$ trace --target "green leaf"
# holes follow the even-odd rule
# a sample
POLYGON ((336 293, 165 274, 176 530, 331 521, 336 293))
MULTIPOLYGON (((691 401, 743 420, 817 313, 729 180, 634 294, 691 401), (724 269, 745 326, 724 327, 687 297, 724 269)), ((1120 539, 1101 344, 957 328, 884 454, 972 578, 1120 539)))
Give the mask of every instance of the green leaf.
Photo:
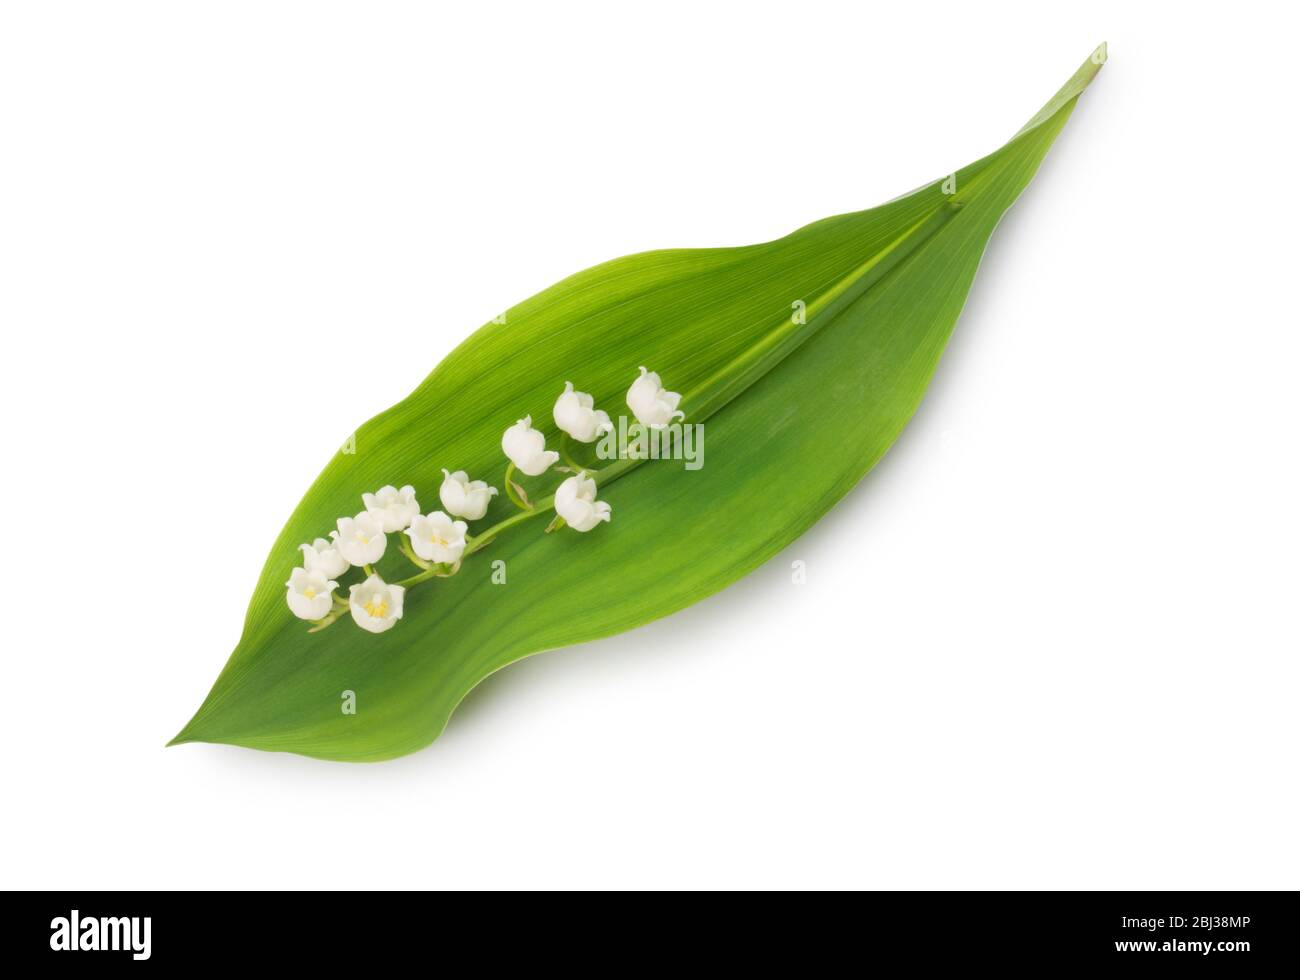
MULTIPOLYGON (((249 607, 242 638, 200 709, 173 742, 210 741, 343 760, 380 760, 411 752, 434 741, 465 694, 490 673, 529 654, 614 634, 669 614, 724 588, 774 555, 826 513, 882 456, 914 413, 960 311, 990 234, 1032 175, 1104 59, 1103 46, 1012 140, 995 153, 881 207, 819 221, 777 241, 741 248, 657 251, 621 258, 570 277, 483 326, 441 363, 412 395, 357 430, 353 452, 340 452, 317 478, 271 549, 249 607), (363 632, 347 616, 317 633, 289 613, 283 592, 301 543, 327 534, 338 518, 361 511, 361 495, 386 484, 415 486, 425 512, 436 509, 442 468, 461 469, 504 490, 507 469, 499 443, 503 429, 529 413, 552 449, 561 447, 550 409, 567 379, 617 418, 640 364, 660 373, 669 389, 682 392, 686 423, 705 423, 704 466, 691 471, 674 459, 615 464, 600 476, 600 497, 613 506, 613 521, 582 534, 561 526, 546 534, 558 472, 537 478, 513 476, 535 509, 525 514, 500 493, 472 534, 508 518, 511 523, 449 576, 446 568, 407 590, 404 618, 382 635, 363 632), (339 710, 343 691, 355 692, 356 714, 339 710)), ((376 570, 390 582, 417 571, 392 540, 376 570)))

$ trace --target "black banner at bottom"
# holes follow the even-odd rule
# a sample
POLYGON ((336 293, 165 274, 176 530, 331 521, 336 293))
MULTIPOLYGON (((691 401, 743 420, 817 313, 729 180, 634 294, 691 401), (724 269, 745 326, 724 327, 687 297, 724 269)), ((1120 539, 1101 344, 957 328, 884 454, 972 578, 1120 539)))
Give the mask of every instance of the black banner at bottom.
POLYGON ((7 894, 2 933, 6 961, 45 967, 116 971, 282 964, 302 970, 370 967, 428 957, 429 968, 446 965, 445 952, 467 957, 486 953, 494 970, 511 963, 560 967, 569 963, 619 970, 627 960, 638 968, 740 964, 757 956, 769 968, 787 962, 807 968, 832 955, 865 965, 901 961, 924 965, 1163 967, 1233 971, 1291 969, 1296 959, 1296 893, 1282 892, 883 892, 820 895, 724 894, 605 896, 595 903, 586 895, 320 892, 31 892, 7 894))

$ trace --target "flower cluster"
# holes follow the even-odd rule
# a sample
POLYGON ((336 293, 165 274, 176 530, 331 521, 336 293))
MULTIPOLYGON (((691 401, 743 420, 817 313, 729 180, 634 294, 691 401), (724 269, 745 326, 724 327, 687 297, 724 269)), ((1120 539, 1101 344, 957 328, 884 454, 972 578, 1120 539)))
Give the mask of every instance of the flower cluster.
MULTIPOLYGON (((385 582, 372 568, 387 552, 389 534, 407 534, 411 551, 422 561, 455 567, 466 546, 467 524, 440 510, 422 515, 413 486, 387 487, 361 495, 365 509, 354 516, 339 518, 329 540, 322 538, 300 546, 304 567, 294 569, 288 583, 288 606, 297 617, 320 622, 345 607, 360 628, 377 633, 390 629, 403 614, 404 586, 385 582), (337 580, 353 566, 364 569, 367 578, 350 586, 346 604, 336 598, 337 580)), ((497 491, 481 481, 469 481, 466 473, 445 471, 439 496, 450 515, 478 520, 486 513, 488 500, 497 491)))
MULTIPOLYGON (((467 550, 486 543, 506 522, 489 529, 475 538, 467 537, 468 522, 483 519, 498 489, 480 480, 470 480, 467 472, 442 470, 444 478, 437 494, 444 509, 422 514, 413 486, 387 486, 361 497, 365 509, 353 516, 339 518, 331 535, 300 546, 303 565, 293 570, 287 585, 287 604, 294 615, 323 627, 347 610, 360 628, 376 634, 388 630, 402 617, 406 587, 433 575, 455 575, 467 550), (422 571, 404 584, 389 584, 372 568, 386 553, 390 534, 405 534, 410 540, 397 545, 422 571), (365 579, 350 586, 346 600, 337 596, 338 580, 354 566, 364 570, 365 579)), ((557 524, 584 533, 611 519, 611 505, 596 498, 598 482, 582 470, 562 481, 552 497, 557 524)), ((595 408, 592 396, 567 383, 552 408, 555 425, 573 441, 590 444, 614 427, 607 412, 595 408)), ((546 448, 545 435, 532 427, 532 416, 526 416, 504 431, 500 445, 511 465, 505 478, 509 484, 512 469, 534 478, 545 473, 560 461, 560 453, 546 448)), ((658 375, 643 367, 627 394, 627 404, 641 424, 659 429, 683 414, 677 408, 681 395, 665 390, 658 375)), ((533 506, 521 501, 520 506, 535 513, 533 506)))

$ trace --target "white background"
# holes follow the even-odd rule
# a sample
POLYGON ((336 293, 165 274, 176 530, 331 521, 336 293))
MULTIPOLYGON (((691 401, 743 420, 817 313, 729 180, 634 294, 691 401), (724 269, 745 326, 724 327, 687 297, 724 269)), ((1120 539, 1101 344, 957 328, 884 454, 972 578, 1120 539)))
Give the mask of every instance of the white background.
POLYGON ((0 724, 2 884, 13 887, 462 887, 1271 888, 1300 886, 1297 683, 1297 390, 1294 24, 1246 5, 820 4, 5 4, 0 27, 0 329, 3 333, 5 624, 0 724), (738 586, 675 617, 619 638, 537 657, 495 676, 473 694, 434 747, 395 762, 359 767, 203 744, 162 748, 197 706, 234 645, 266 547, 344 434, 403 395, 478 323, 569 273, 632 250, 761 242, 817 218, 879 203, 993 150, 1021 126, 1103 39, 1111 55, 1036 179, 995 235, 954 339, 921 411, 885 462, 810 534, 738 586), (790 583, 793 560, 807 562, 807 585, 790 583))

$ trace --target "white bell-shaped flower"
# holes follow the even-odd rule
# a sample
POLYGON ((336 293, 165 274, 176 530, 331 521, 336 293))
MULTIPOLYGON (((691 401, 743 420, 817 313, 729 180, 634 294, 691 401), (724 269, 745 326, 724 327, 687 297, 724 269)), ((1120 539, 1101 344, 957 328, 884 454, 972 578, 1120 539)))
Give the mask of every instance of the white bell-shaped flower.
POLYGON ((373 494, 367 493, 363 494, 363 501, 367 511, 379 521, 384 532, 392 533, 404 530, 419 512, 419 508, 413 487, 409 485, 403 487, 399 490, 389 484, 373 494))
POLYGON ((294 568, 287 584, 287 604, 296 617, 306 620, 319 620, 328 615, 333 607, 333 592, 338 586, 337 582, 329 580, 319 572, 310 571, 304 568, 294 568))
MULTIPOLYGON (((313 543, 299 545, 303 555, 304 567, 309 572, 317 573, 328 579, 333 579, 342 575, 349 569, 350 565, 335 541, 328 540, 324 538, 316 538, 313 543)), ((336 531, 331 533, 338 536, 336 531)))
POLYGON ((641 373, 627 393, 627 404, 639 422, 653 428, 660 428, 684 414, 677 407, 681 399, 680 393, 665 390, 658 373, 650 372, 643 366, 639 369, 641 373))
POLYGON ((364 511, 351 518, 340 518, 337 523, 335 541, 344 558, 352 565, 360 565, 372 564, 381 558, 386 548, 386 538, 379 520, 368 511, 364 511))
POLYGON ((439 497, 444 507, 449 514, 469 520, 479 520, 485 515, 492 497, 498 493, 497 488, 489 486, 485 481, 470 481, 465 471, 450 472, 443 468, 444 480, 439 489, 439 497))
POLYGON ((519 471, 529 476, 537 476, 545 472, 559 460, 559 453, 545 450, 545 438, 543 434, 532 427, 531 416, 526 416, 504 432, 501 443, 503 451, 519 471))
POLYGON ((454 564, 460 560, 466 545, 465 536, 468 525, 463 521, 454 521, 444 512, 436 511, 426 516, 417 516, 407 531, 414 551, 421 559, 437 563, 454 564))
POLYGON ((584 443, 590 443, 596 440, 600 434, 613 428, 606 411, 594 409, 594 400, 590 394, 576 391, 571 382, 565 381, 565 391, 558 398, 553 409, 553 416, 557 426, 575 440, 584 443))
POLYGON ((602 521, 607 522, 611 520, 611 506, 607 503, 596 499, 597 486, 594 480, 581 473, 563 480, 553 496, 556 513, 574 530, 582 532, 589 531, 602 521))
POLYGON ((350 586, 349 609, 354 620, 361 628, 373 633, 383 632, 391 628, 403 614, 404 587, 387 584, 377 575, 371 575, 363 582, 350 586))

